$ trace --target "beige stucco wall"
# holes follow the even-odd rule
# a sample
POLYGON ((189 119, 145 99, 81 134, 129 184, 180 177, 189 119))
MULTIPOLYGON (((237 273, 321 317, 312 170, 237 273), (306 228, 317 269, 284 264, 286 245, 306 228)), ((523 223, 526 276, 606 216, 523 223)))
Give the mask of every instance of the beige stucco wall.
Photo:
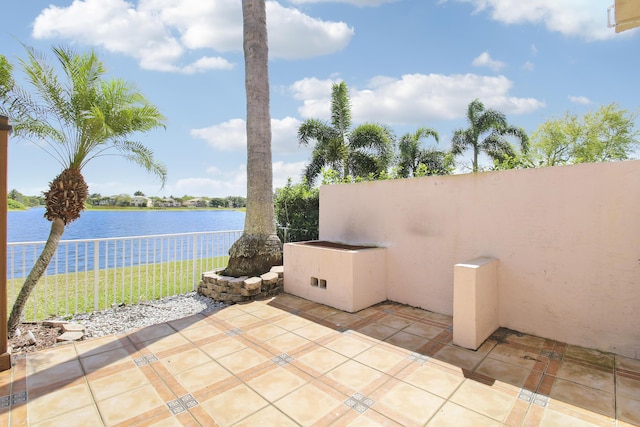
POLYGON ((445 314, 452 314, 453 288, 453 265, 481 256, 498 257, 499 317, 501 326, 570 343, 614 352, 632 357, 640 357, 640 197, 640 161, 620 162, 396 180, 343 185, 322 186, 320 192, 320 239, 356 244, 378 244, 387 247, 387 298, 445 314))

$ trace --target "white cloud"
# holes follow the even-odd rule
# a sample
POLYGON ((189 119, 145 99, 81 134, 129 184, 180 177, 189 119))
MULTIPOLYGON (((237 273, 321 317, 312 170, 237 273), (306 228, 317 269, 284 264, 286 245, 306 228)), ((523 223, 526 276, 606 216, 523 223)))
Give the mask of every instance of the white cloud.
POLYGON ((536 68, 535 67, 534 63, 530 62, 531 61, 527 61, 522 65, 522 69, 528 71, 532 71, 536 68))
POLYGON ((273 189, 281 188, 286 185, 288 178, 291 178, 293 184, 301 182, 301 178, 306 165, 305 161, 290 163, 286 163, 282 161, 273 162, 273 189))
POLYGON ((616 33, 607 27, 606 7, 610 3, 599 0, 529 0, 525 1, 511 0, 454 0, 460 2, 469 3, 475 6, 475 13, 488 10, 494 20, 508 24, 541 23, 545 25, 548 30, 570 36, 577 36, 589 41, 607 39, 614 37, 616 33))
POLYGON ((569 95, 568 98, 570 101, 577 104, 588 105, 592 103, 592 101, 588 98, 584 96, 573 96, 569 95))
MULTIPOLYGON (((209 143, 214 149, 224 151, 237 151, 246 149, 246 123, 244 119, 235 118, 222 123, 199 129, 192 129, 190 133, 192 137, 203 139, 209 143)), ((283 154, 295 152, 299 152, 297 141, 297 132, 300 125, 300 121, 291 117, 286 117, 283 119, 271 119, 272 137, 272 148, 273 152, 283 154)))
MULTIPOLYGON (((242 52, 242 16, 240 2, 236 0, 217 0, 213 2, 202 2, 195 0, 140 0, 136 3, 120 0, 75 0, 69 6, 61 7, 52 5, 43 10, 36 18, 33 24, 33 37, 40 39, 70 39, 135 58, 143 69, 171 72, 192 73, 215 69, 229 70, 234 65, 223 57, 202 55, 198 50, 207 49, 222 52, 242 52)), ((274 1, 267 1, 267 8, 271 58, 305 58, 329 54, 342 50, 350 41, 355 31, 343 22, 325 21, 308 16, 294 8, 287 8, 274 1)))
POLYGON ((386 3, 393 3, 399 0, 289 0, 291 3, 296 4, 321 3, 346 3, 361 7, 374 7, 379 6, 386 3))
POLYGON ((497 72, 506 65, 505 63, 497 60, 492 59, 487 51, 482 53, 477 57, 472 60, 472 65, 478 67, 487 67, 497 72))
MULTIPOLYGON (((370 122, 378 122, 391 125, 398 124, 423 125, 432 121, 457 119, 465 117, 467 106, 475 98, 480 99, 487 108, 495 108, 506 114, 522 114, 529 113, 543 107, 545 103, 534 98, 519 98, 508 95, 513 83, 504 76, 484 76, 473 74, 450 75, 434 74, 406 74, 399 79, 383 76, 373 78, 366 89, 350 88, 353 118, 355 123, 370 122)), ((331 80, 306 79, 295 83, 290 87, 296 99, 303 100, 303 105, 298 109, 302 117, 309 118, 318 118, 328 120, 330 115, 331 80), (315 98, 305 98, 306 94, 315 98)))

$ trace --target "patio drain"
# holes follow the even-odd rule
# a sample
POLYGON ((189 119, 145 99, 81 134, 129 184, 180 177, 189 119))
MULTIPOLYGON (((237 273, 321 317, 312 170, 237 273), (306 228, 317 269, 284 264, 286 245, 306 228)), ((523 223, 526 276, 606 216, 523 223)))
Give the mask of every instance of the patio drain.
POLYGON ((294 358, 286 353, 284 353, 280 355, 272 358, 271 361, 278 365, 279 366, 283 366, 294 361, 294 358))
POLYGON ((542 407, 546 407, 548 403, 548 397, 531 391, 523 388, 519 393, 518 398, 527 402, 530 402, 538 406, 542 407))
POLYGON ((14 405, 27 402, 27 392, 25 391, 20 393, 0 397, 0 408, 5 408, 14 405))
POLYGON ((186 394, 188 395, 183 396, 178 399, 173 400, 169 402, 167 402, 167 406, 172 413, 176 415, 198 405, 197 400, 190 394, 186 394))
POLYGON ((240 335, 244 332, 239 328, 235 328, 230 330, 225 331, 225 334, 229 336, 235 336, 240 335))
POLYGON ((134 359, 135 364, 139 367, 149 364, 149 363, 158 361, 157 357, 153 354, 149 355, 134 359))
POLYGON ((347 406, 355 410, 360 413, 364 413, 368 409, 375 403, 375 401, 365 396, 360 393, 356 393, 344 402, 347 406))

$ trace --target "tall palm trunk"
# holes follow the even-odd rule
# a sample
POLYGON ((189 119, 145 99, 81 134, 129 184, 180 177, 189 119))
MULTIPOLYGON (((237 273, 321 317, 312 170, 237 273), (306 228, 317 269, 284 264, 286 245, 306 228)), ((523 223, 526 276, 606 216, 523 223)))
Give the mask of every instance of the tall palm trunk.
POLYGON ((29 297, 34 288, 48 266, 57 249, 59 242, 64 231, 65 224, 62 219, 53 219, 49 236, 41 253, 26 279, 14 303, 8 322, 8 336, 13 336, 20 322, 21 317, 29 297))
POLYGON ((276 233, 273 197, 270 116, 269 101, 268 51, 265 0, 242 0, 245 67, 245 82, 247 102, 247 204, 244 231, 242 236, 231 246, 229 262, 225 274, 236 277, 260 275, 268 271, 271 267, 282 263, 282 245, 276 233))

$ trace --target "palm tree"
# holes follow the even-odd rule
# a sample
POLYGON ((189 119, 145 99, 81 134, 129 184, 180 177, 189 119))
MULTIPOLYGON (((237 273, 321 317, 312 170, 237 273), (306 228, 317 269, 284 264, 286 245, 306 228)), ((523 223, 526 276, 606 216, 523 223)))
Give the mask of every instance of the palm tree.
POLYGON ((79 218, 88 195, 88 187, 81 172, 84 166, 94 158, 114 153, 136 163, 159 177, 163 185, 166 179, 166 168, 155 160, 152 151, 140 143, 129 139, 133 134, 163 127, 164 118, 155 106, 149 103, 142 94, 125 81, 118 79, 103 80, 104 66, 94 52, 80 55, 65 47, 53 47, 53 52, 64 74, 59 76, 55 68, 47 63, 47 57, 26 46, 27 60, 20 60, 27 82, 33 90, 33 96, 16 84, 4 95, 2 108, 11 118, 15 135, 32 141, 40 146, 60 163, 62 170, 51 182, 45 196, 45 216, 51 223, 51 230, 43 250, 26 279, 14 304, 8 323, 9 334, 13 335, 22 315, 27 299, 51 261, 66 225, 79 218))
POLYGON ((515 157, 516 153, 513 147, 505 137, 512 136, 519 140, 523 154, 528 151, 528 137, 522 128, 508 125, 505 114, 493 109, 485 109, 483 103, 476 99, 469 104, 467 112, 467 119, 470 126, 466 129, 459 129, 454 132, 451 152, 455 155, 459 155, 468 148, 473 148, 473 159, 472 164, 473 172, 478 172, 478 156, 481 150, 494 160, 500 162, 510 157, 515 157))
POLYGON ((245 67, 245 82, 247 102, 247 200, 245 222, 243 235, 233 244, 229 251, 230 257, 225 274, 236 277, 260 275, 268 271, 273 265, 282 265, 282 244, 276 233, 273 197, 271 143, 271 134, 269 102, 268 53, 265 0, 242 0, 245 67))
POLYGON ((310 163, 305 170, 304 175, 309 185, 313 185, 314 180, 321 174, 323 168, 328 168, 337 171, 342 180, 350 175, 363 177, 370 175, 377 177, 387 170, 392 161, 393 141, 393 134, 388 127, 378 124, 365 123, 350 131, 351 121, 350 100, 346 83, 342 82, 333 84, 332 89, 331 116, 331 124, 317 119, 309 119, 303 122, 299 128, 298 137, 300 145, 307 146, 314 140, 315 144, 310 163))
POLYGON ((427 175, 444 175, 450 173, 450 167, 447 153, 433 148, 422 148, 421 145, 422 140, 431 136, 439 143, 439 136, 437 131, 431 128, 421 127, 413 133, 407 133, 401 137, 398 146, 399 150, 398 161, 399 170, 398 175, 403 178, 415 176, 421 164, 427 168, 427 175))

